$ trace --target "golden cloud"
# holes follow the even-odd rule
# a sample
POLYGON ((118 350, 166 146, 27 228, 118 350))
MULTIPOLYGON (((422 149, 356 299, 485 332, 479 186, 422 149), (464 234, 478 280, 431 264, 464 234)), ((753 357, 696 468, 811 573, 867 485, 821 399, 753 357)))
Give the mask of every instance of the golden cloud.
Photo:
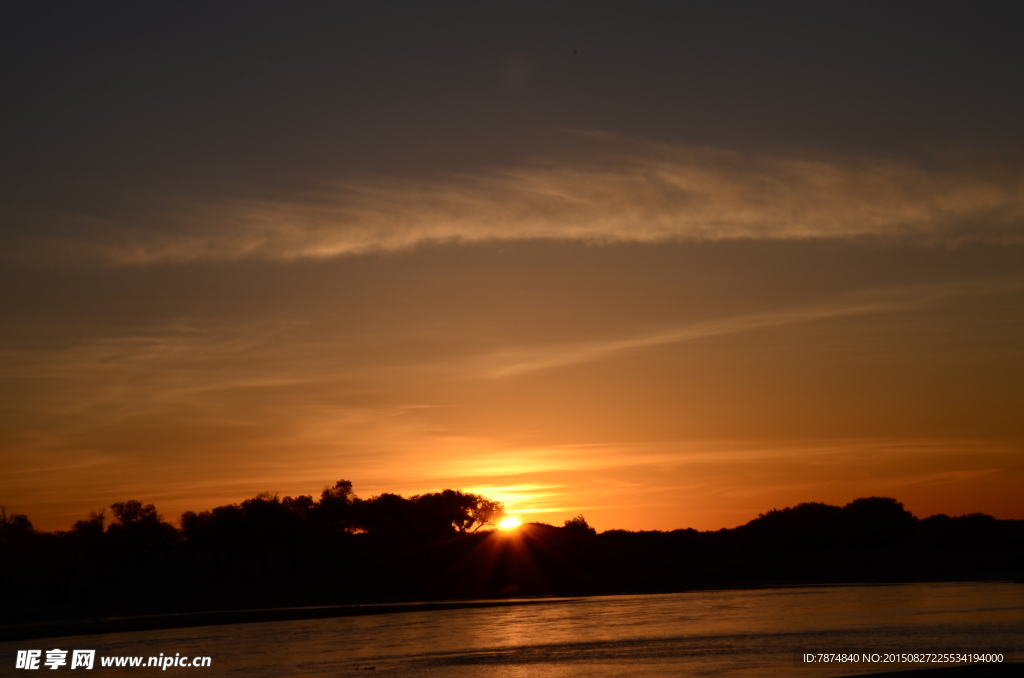
POLYGON ((144 264, 159 261, 226 260, 252 257, 289 260, 403 250, 430 243, 473 243, 519 240, 570 240, 604 244, 766 239, 840 239, 864 236, 951 244, 973 241, 1021 243, 1024 239, 1024 171, 998 162, 945 163, 874 157, 814 158, 792 155, 740 153, 735 151, 647 146, 639 151, 608 153, 577 162, 551 161, 445 175, 428 180, 390 179, 311 182, 305 189, 267 197, 171 199, 158 215, 145 218, 148 227, 72 215, 52 215, 36 218, 67 222, 59 231, 73 234, 75 248, 120 264, 144 264))

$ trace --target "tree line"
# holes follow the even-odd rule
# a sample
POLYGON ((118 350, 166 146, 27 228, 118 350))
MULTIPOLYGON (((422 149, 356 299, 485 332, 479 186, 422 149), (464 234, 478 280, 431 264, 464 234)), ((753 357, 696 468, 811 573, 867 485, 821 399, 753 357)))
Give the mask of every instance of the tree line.
POLYGON ((354 495, 350 481, 342 480, 325 488, 319 497, 262 495, 202 512, 186 511, 175 526, 163 519, 152 503, 121 501, 76 522, 68 531, 37 532, 27 517, 0 509, 0 578, 6 604, 0 610, 0 625, 32 620, 216 609, 531 595, 561 595, 679 591, 695 587, 869 581, 1016 579, 1024 578, 1024 520, 1000 520, 981 514, 916 518, 893 498, 860 498, 841 507, 812 502, 768 512, 737 528, 702 532, 691 529, 663 531, 594 530, 581 514, 558 527, 532 522, 507 535, 490 530, 505 512, 501 503, 482 496, 451 489, 409 497, 385 493, 364 500, 354 495))
MULTIPOLYGON (((112 504, 110 525, 105 509, 91 513, 86 519, 77 521, 69 531, 55 532, 51 536, 60 539, 96 539, 104 535, 113 541, 130 541, 140 546, 153 547, 187 542, 197 544, 237 543, 249 540, 274 540, 287 536, 291 539, 346 533, 366 533, 417 540, 428 540, 475 532, 486 526, 493 526, 504 510, 502 503, 474 494, 450 489, 406 498, 396 494, 384 493, 365 500, 354 495, 351 481, 340 480, 332 486, 325 487, 318 501, 310 495, 279 498, 276 494, 263 493, 237 504, 226 505, 200 512, 187 511, 181 515, 178 528, 166 522, 153 505, 134 500, 112 504)), ((4 517, 0 524, 1 534, 10 539, 14 534, 35 532, 26 515, 6 516, 6 508, 1 508, 4 517)))

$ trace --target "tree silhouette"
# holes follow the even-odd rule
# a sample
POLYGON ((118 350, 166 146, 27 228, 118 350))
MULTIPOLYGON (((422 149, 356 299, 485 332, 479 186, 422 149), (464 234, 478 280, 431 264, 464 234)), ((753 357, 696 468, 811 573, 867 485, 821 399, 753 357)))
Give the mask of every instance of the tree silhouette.
POLYGON ((562 529, 569 532, 577 534, 593 536, 597 534, 596 529, 590 526, 587 522, 584 516, 581 514, 569 520, 566 520, 562 529))
POLYGON ((25 538, 24 537, 35 532, 31 522, 25 514, 8 514, 5 505, 0 505, 0 539, 8 540, 25 538))
POLYGON ((134 500, 115 503, 110 506, 114 514, 116 523, 124 528, 132 524, 159 522, 160 518, 154 505, 150 504, 143 505, 141 502, 134 500))
POLYGON ((416 509, 414 501, 392 493, 383 493, 369 499, 358 503, 356 521, 359 527, 369 533, 392 539, 405 538, 414 538, 418 533, 433 536, 437 533, 437 525, 428 525, 416 509))
POLYGON ((106 534, 122 547, 137 550, 147 550, 160 546, 165 547, 175 543, 179 532, 171 525, 163 521, 153 504, 143 504, 136 500, 113 503, 110 508, 114 514, 114 521, 107 529, 106 534))
POLYGON ((426 511, 458 532, 463 534, 477 531, 487 525, 494 525, 505 509, 501 502, 490 500, 482 496, 457 490, 446 489, 441 492, 414 496, 411 500, 426 511))
MULTIPOLYGON (((356 516, 355 505, 360 500, 353 494, 351 481, 345 480, 339 480, 332 486, 325 487, 321 494, 321 498, 315 509, 323 523, 333 530, 340 531, 350 531, 355 525, 356 516)), ((312 510, 312 498, 301 497, 292 505, 293 509, 303 510, 307 508, 306 498, 308 501, 308 507, 312 510)))
POLYGON ((103 510, 90 512, 88 519, 76 521, 71 532, 77 536, 87 538, 96 538, 100 536, 104 533, 104 525, 106 517, 105 509, 101 509, 103 510))

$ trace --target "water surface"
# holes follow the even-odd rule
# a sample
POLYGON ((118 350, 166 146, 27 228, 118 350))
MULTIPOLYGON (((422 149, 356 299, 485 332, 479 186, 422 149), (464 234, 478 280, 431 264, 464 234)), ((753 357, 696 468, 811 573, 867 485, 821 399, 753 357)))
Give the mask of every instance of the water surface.
MULTIPOLYGON (((851 675, 914 667, 886 665, 794 665, 794 652, 850 651, 881 652, 1016 651, 1018 658, 1024 654, 1024 584, 969 583, 826 587, 691 592, 675 594, 576 598, 539 605, 419 612, 96 635, 1 643, 2 673, 32 675, 12 670, 16 649, 97 649, 97 655, 206 655, 212 657, 211 668, 170 668, 160 673, 212 676, 364 676, 363 667, 375 667, 370 675, 423 678, 530 677, 553 678, 630 676, 817 677, 851 675)), ((158 669, 97 669, 94 673, 155 674, 158 669)))

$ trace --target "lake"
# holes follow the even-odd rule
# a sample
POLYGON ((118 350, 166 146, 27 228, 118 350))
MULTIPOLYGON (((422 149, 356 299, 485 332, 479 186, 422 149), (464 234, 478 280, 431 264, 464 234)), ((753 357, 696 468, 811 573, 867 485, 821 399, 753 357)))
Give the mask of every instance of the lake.
POLYGON ((368 675, 424 678, 529 677, 782 676, 841 676, 920 667, 906 664, 794 664, 794 652, 906 653, 917 652, 995 651, 1024 657, 1024 585, 1009 583, 957 583, 784 588, 562 599, 539 605, 402 613, 81 636, 0 643, 3 675, 33 675, 14 670, 16 650, 43 649, 81 649, 97 649, 96 672, 153 675, 156 669, 101 668, 100 657, 115 655, 211 656, 210 668, 172 667, 160 673, 205 676, 313 676, 364 675, 363 667, 375 667, 368 675))

